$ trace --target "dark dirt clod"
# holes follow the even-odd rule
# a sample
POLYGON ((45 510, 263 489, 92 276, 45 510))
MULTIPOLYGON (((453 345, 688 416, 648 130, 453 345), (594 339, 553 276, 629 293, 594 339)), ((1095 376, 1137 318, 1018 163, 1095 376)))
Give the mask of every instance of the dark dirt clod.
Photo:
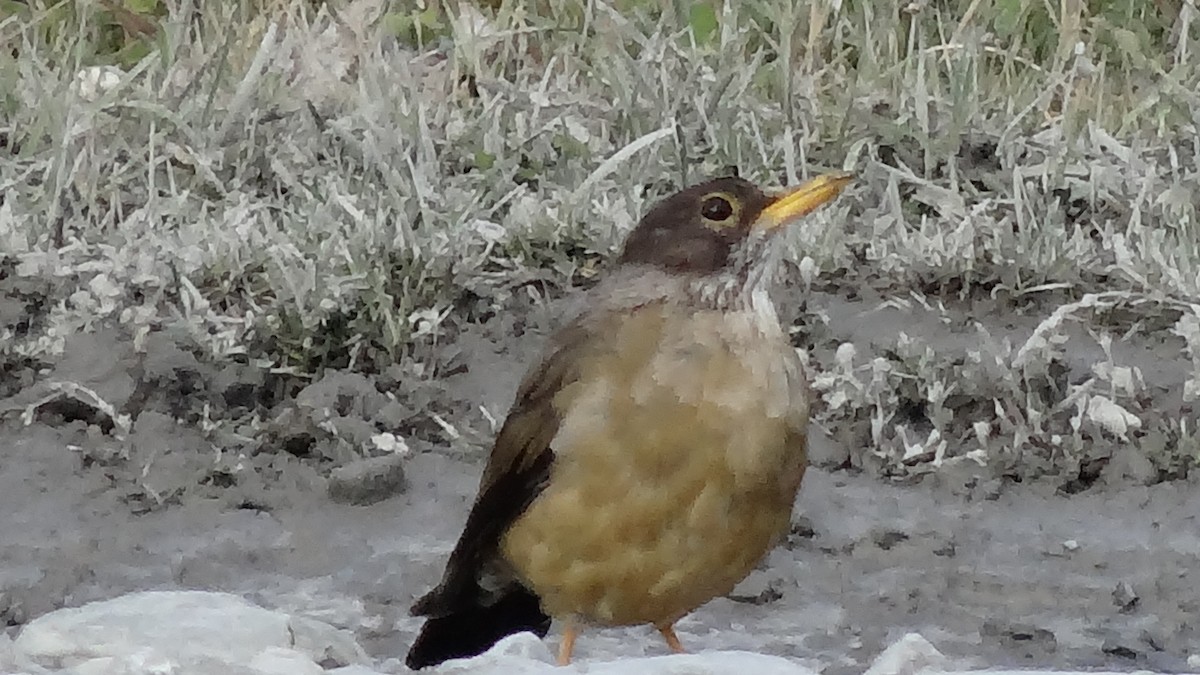
POLYGON ((1112 597, 1115 605, 1124 613, 1129 613, 1135 610, 1140 598, 1129 583, 1122 581, 1117 584, 1112 593, 1112 597))
POLYGON ((1058 649, 1057 639, 1052 631, 1030 624, 1015 622, 1005 622, 994 620, 989 620, 984 622, 980 629, 980 636, 985 643, 991 643, 1019 653, 1030 659, 1042 657, 1058 649))
POLYGON ((872 533, 872 542, 879 548, 886 551, 891 549, 898 544, 909 539, 909 535, 902 532, 891 530, 880 530, 872 533))
POLYGON ((1137 650, 1115 640, 1109 639, 1103 643, 1101 650, 1104 654, 1118 657, 1122 659, 1133 660, 1138 659, 1141 655, 1137 650))
POLYGON ((400 494, 406 489, 406 483, 404 470, 405 456, 396 454, 358 460, 333 470, 329 478, 327 491, 331 499, 336 502, 361 506, 369 505, 400 494))

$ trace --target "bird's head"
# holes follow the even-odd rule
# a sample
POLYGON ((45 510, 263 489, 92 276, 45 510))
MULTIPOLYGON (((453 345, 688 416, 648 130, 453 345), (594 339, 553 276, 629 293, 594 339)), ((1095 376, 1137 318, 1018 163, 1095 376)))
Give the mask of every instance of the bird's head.
POLYGON ((735 177, 720 178, 687 188, 658 202, 645 215, 627 238, 617 264, 650 266, 672 275, 684 275, 692 279, 697 289, 707 295, 742 295, 753 290, 761 283, 772 259, 773 242, 784 227, 835 198, 851 180, 851 174, 838 172, 823 175, 776 195, 767 194, 749 181, 735 177))

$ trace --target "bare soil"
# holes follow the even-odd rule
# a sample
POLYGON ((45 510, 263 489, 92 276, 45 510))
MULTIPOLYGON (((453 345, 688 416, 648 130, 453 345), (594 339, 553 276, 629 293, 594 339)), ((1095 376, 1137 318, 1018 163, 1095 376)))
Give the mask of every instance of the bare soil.
MULTIPOLYGON (((367 378, 345 374, 296 398, 251 369, 203 369, 178 347, 151 347, 152 359, 139 358, 116 331, 77 340, 51 372, 11 374, 7 417, 0 433, 0 615, 10 632, 51 609, 148 589, 206 589, 239 592, 264 605, 311 616, 350 630, 380 660, 403 656, 419 622, 406 614, 412 599, 436 581, 474 492, 491 426, 480 407, 501 418, 523 369, 535 355, 556 312, 534 309, 469 328, 443 348, 443 374, 422 380, 399 373, 367 378), (346 437, 360 444, 389 419, 406 428, 411 453, 398 494, 366 506, 332 501, 324 485, 332 468, 348 463, 346 437), (293 405, 290 424, 303 429, 324 405, 338 412, 324 426, 338 432, 293 446, 286 432, 251 453, 235 437, 205 431, 203 405, 230 406, 230 390, 278 406, 293 405), (45 409, 26 427, 15 413, 50 378, 83 383, 113 400, 147 400, 122 439, 109 421, 66 408, 45 409), (158 372, 198 372, 196 386, 182 386, 178 377, 151 379, 158 372), (437 424, 416 425, 420 410, 439 411, 437 424)), ((1200 641, 1195 617, 1200 616, 1200 494, 1193 478, 1155 483, 1117 449, 1095 479, 1069 490, 1062 475, 1014 481, 1010 472, 962 463, 907 481, 885 481, 847 460, 843 429, 814 440, 814 453, 828 466, 810 471, 798 502, 793 533, 731 597, 715 600, 679 624, 680 639, 693 650, 737 649, 797 657, 830 674, 861 672, 881 650, 907 632, 919 632, 960 665, 1087 669, 1183 671, 1200 641)), ((899 331, 967 349, 972 339, 949 323, 917 311, 875 310, 876 301, 817 295, 809 302, 822 307, 839 334, 869 353, 899 331)), ((651 630, 631 629, 587 633, 577 647, 581 658, 661 653, 662 647, 651 630)), ((1121 347, 1130 361, 1142 360, 1145 379, 1174 390, 1181 372, 1169 359, 1178 351, 1166 340, 1121 347)), ((995 335, 1027 336, 1039 318, 964 307, 964 319, 986 321, 995 335)), ((1095 355, 1075 353, 1083 369, 1095 355)))

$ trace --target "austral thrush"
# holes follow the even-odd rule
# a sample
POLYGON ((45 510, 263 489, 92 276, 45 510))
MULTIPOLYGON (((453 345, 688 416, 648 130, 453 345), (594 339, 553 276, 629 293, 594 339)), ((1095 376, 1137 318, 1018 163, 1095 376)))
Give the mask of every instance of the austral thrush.
POLYGON ((412 613, 429 617, 407 656, 413 669, 483 652, 503 636, 526 630, 545 637, 552 617, 565 624, 558 662, 568 663, 580 627, 649 624, 657 628, 673 651, 682 651, 673 623, 711 599, 731 592, 788 528, 793 503, 805 469, 810 394, 802 365, 779 322, 766 288, 782 227, 834 198, 851 179, 841 173, 822 176, 780 196, 770 196, 740 178, 722 178, 686 189, 656 204, 631 232, 613 270, 591 291, 584 311, 552 337, 546 352, 523 380, 482 475, 478 494, 440 584, 416 602, 412 613))

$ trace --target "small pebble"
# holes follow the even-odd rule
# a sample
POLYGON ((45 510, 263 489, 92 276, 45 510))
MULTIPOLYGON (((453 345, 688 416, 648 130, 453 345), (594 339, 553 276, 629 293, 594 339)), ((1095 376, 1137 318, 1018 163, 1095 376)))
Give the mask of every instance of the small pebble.
POLYGON ((728 597, 732 601, 757 605, 769 604, 782 598, 781 582, 761 570, 754 570, 743 581, 738 584, 728 597))
POLYGON ((406 458, 398 453, 359 460, 333 470, 328 480, 327 491, 329 498, 336 502, 363 506, 373 504, 401 493, 407 488, 403 464, 406 458))
POLYGON ((909 633, 883 651, 874 661, 864 675, 912 675, 916 673, 944 670, 948 664, 948 659, 920 634, 909 633))
POLYGON ((1117 584, 1112 593, 1112 597, 1115 605, 1119 608, 1122 613, 1127 613, 1132 611, 1137 605, 1140 599, 1129 583, 1122 581, 1117 584))
POLYGON ((1041 657, 1056 652, 1058 647, 1056 636, 1052 631, 1030 624, 1015 622, 1005 622, 997 620, 986 620, 979 631, 981 639, 985 643, 1020 652, 1027 658, 1041 657))
POLYGON ((1139 655, 1138 651, 1128 646, 1116 638, 1109 638, 1104 640, 1101 649, 1103 653, 1125 659, 1131 660, 1136 659, 1139 655))
POLYGON ((879 548, 886 551, 891 549, 900 543, 908 540, 909 536, 905 533, 896 530, 884 529, 873 530, 871 534, 873 543, 879 548))

